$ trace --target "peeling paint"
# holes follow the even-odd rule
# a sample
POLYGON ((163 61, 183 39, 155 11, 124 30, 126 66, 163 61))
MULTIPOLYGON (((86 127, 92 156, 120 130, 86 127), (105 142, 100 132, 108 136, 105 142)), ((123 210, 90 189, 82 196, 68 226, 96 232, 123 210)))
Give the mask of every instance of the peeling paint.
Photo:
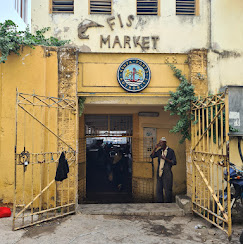
POLYGON ((141 30, 144 30, 144 25, 146 25, 148 18, 145 19, 141 17, 139 17, 138 20, 137 25, 136 23, 135 29, 139 29, 137 28, 141 27, 141 30))
POLYGON ((76 81, 75 77, 76 71, 76 49, 74 48, 59 48, 58 53, 58 82, 59 84, 58 89, 59 97, 65 94, 65 97, 75 97, 76 93, 76 81))
POLYGON ((57 52, 58 51, 58 47, 55 47, 52 46, 48 47, 43 47, 50 52, 51 51, 57 52))
POLYGON ((54 29, 54 36, 57 36, 62 33, 62 30, 57 27, 55 28, 54 29))
POLYGON ((228 58, 232 57, 237 58, 242 57, 243 55, 242 53, 234 51, 230 51, 224 50, 221 51, 213 49, 211 51, 215 53, 220 55, 221 58, 228 58))
POLYGON ((91 52, 91 48, 90 47, 86 45, 82 45, 79 49, 80 52, 91 52))
POLYGON ((21 59, 24 60, 27 56, 31 55, 29 54, 31 53, 27 54, 21 59))
POLYGON ((71 27, 64 27, 64 32, 68 32, 70 28, 71 27))
POLYGON ((51 54, 50 50, 48 50, 46 49, 44 53, 44 57, 50 57, 51 55, 51 54))
POLYGON ((25 63, 23 61, 24 61, 26 57, 30 55, 30 53, 28 54, 26 54, 22 59, 22 64, 25 65, 25 63))

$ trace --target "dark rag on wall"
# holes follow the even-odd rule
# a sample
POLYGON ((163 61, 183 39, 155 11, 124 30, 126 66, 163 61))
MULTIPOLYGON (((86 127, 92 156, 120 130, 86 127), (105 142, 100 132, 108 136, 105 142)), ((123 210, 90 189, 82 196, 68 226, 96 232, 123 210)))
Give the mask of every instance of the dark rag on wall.
POLYGON ((66 160, 64 152, 62 152, 60 157, 59 160, 59 161, 56 173, 55 180, 58 181, 62 181, 67 178, 67 174, 69 173, 69 168, 67 160, 66 160))

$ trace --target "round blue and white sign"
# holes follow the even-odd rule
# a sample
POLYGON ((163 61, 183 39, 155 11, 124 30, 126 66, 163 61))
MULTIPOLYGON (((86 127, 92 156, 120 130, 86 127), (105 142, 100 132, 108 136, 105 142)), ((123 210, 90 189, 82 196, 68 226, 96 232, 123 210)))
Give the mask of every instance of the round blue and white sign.
POLYGON ((137 92, 141 91, 147 87, 150 81, 151 77, 151 72, 149 67, 143 60, 135 58, 130 58, 121 63, 121 64, 118 69, 117 74, 117 80, 121 87, 127 91, 132 92, 137 92))

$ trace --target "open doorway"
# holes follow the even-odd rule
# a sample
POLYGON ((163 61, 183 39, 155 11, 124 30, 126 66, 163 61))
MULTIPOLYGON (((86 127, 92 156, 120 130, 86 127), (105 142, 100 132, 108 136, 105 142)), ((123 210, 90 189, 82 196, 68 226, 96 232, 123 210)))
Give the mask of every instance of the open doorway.
POLYGON ((155 145, 162 136, 167 138, 168 146, 174 150, 178 161, 176 166, 172 168, 174 177, 173 190, 174 195, 183 194, 186 188, 186 175, 185 144, 178 144, 180 136, 176 134, 170 134, 169 131, 177 120, 157 106, 148 106, 144 108, 140 106, 99 106, 87 105, 86 110, 79 121, 79 168, 78 177, 79 203, 91 203, 134 202, 153 202, 155 198, 156 188, 156 180, 158 164, 158 160, 151 160, 150 155, 155 145), (113 147, 109 156, 111 160, 119 151, 120 147, 123 151, 127 141, 130 148, 129 153, 123 152, 123 157, 130 160, 126 181, 128 186, 119 191, 111 187, 109 182, 107 183, 109 169, 109 165, 101 164, 102 160, 98 159, 98 151, 96 147, 101 147, 104 151, 108 145, 113 147), (158 113, 159 117, 150 117, 138 115, 141 109, 158 113), (119 116, 115 113, 119 111, 119 116), (109 184, 109 187, 103 187, 109 184))
POLYGON ((132 156, 131 152, 132 134, 132 116, 128 115, 85 115, 85 122, 86 152, 86 201, 96 203, 111 203, 132 202, 132 156))

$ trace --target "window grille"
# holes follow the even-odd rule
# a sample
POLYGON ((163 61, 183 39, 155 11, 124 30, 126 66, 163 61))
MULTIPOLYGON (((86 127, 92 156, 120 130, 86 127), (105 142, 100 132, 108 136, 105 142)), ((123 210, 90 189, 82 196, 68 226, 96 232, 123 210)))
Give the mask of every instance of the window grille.
POLYGON ((158 1, 160 0, 137 0, 137 15, 158 15, 158 1))
POLYGON ((90 14, 111 14, 112 4, 112 0, 90 0, 90 14))
POLYGON ((74 0, 52 0, 52 13, 73 13, 74 11, 74 0))
POLYGON ((106 137, 107 136, 113 137, 120 136, 132 136, 133 123, 132 122, 132 116, 130 115, 85 115, 85 135, 88 136, 106 137))
POLYGON ((176 15, 195 15, 196 13, 196 0, 176 0, 176 15))

